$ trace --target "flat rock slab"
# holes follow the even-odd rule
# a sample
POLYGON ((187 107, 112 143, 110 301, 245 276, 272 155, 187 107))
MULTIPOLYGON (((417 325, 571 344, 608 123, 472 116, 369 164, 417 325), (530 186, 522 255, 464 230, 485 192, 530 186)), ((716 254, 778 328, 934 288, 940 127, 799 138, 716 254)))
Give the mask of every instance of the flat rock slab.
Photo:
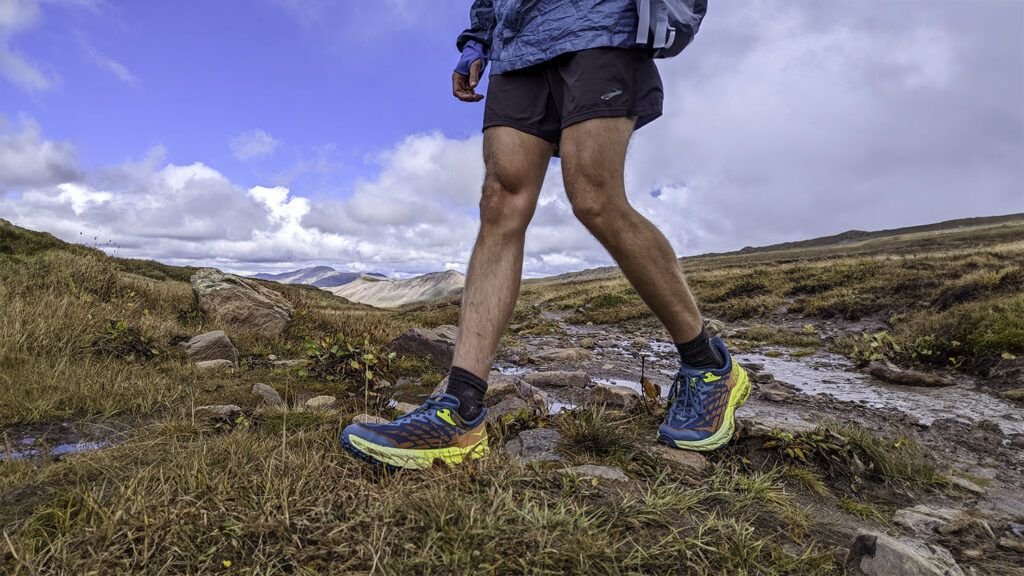
POLYGON ((595 465, 588 464, 559 470, 556 472, 563 475, 577 476, 583 478, 592 478, 608 480, 612 481, 625 482, 629 480, 628 476, 618 467, 595 465))
POLYGON ((195 408, 197 411, 201 411, 213 416, 224 419, 232 419, 237 414, 241 413, 241 408, 236 405, 207 405, 195 408))
POLYGON ((947 376, 909 369, 901 369, 891 364, 876 362, 869 364, 868 371, 870 375, 880 380, 899 385, 922 387, 947 387, 956 385, 956 381, 947 376))
POLYGON ((634 390, 626 386, 614 385, 605 385, 599 384, 588 390, 588 400, 591 404, 609 406, 624 410, 629 410, 634 408, 639 404, 640 398, 639 394, 634 390))
POLYGON ((699 453, 685 450, 677 449, 661 444, 656 444, 652 449, 653 452, 665 459, 681 465, 694 471, 699 472, 706 470, 711 465, 706 457, 699 453))
POLYGON ((216 321, 237 331, 254 333, 269 337, 279 336, 284 330, 294 309, 292 304, 280 294, 262 285, 255 281, 209 268, 204 268, 196 272, 190 279, 193 291, 198 299, 203 312, 216 321))
POLYGON ((561 461, 565 460, 556 451, 562 437, 558 431, 547 428, 536 428, 521 432, 519 436, 507 442, 505 448, 507 453, 526 463, 545 461, 561 461))
POLYGON ((854 537, 847 559, 848 566, 856 566, 867 576, 964 576, 964 572, 957 564, 949 551, 942 547, 911 539, 897 539, 881 533, 876 533, 862 530, 854 537))
POLYGON ((238 352, 228 336, 224 331, 219 330, 197 335, 182 345, 189 359, 194 362, 213 360, 227 360, 233 363, 238 361, 238 352))
POLYGON ((911 508, 901 509, 896 512, 893 517, 894 523, 905 527, 919 534, 924 535, 934 534, 950 523, 956 521, 963 515, 962 511, 949 508, 939 508, 926 505, 918 505, 911 508))
POLYGON ((405 414, 406 414, 420 407, 416 405, 410 403, 402 402, 397 402, 393 408, 405 414))
POLYGON ((585 362, 593 360, 593 355, 587 350, 583 348, 576 347, 570 348, 547 350, 532 355, 531 359, 538 362, 559 362, 568 363, 585 362))
POLYGON ((522 374, 522 379, 531 386, 540 387, 555 387, 560 388, 564 387, 581 388, 585 387, 590 384, 590 377, 586 372, 580 371, 542 371, 540 372, 530 372, 522 374))

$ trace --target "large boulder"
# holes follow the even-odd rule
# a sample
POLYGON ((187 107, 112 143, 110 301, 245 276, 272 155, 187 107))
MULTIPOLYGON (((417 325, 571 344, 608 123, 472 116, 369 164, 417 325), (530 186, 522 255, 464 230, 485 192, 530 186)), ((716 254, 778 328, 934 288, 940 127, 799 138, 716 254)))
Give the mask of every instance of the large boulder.
POLYGON ((869 576, 964 576, 964 572, 957 564, 949 551, 943 547, 912 539, 895 539, 883 533, 877 533, 861 530, 852 541, 846 564, 859 568, 862 573, 869 576))
POLYGON ((437 367, 443 370, 448 370, 452 363, 454 352, 455 339, 451 335, 450 330, 435 331, 425 329, 416 328, 405 331, 388 345, 388 350, 393 351, 400 355, 406 355, 417 356, 426 358, 437 367))
POLYGON ((182 345, 189 359, 194 362, 213 360, 227 360, 233 363, 238 361, 238 352, 225 332, 218 330, 199 335, 186 342, 182 345))
POLYGON ((191 278, 192 287, 204 312, 215 321, 229 327, 235 331, 253 333, 275 338, 282 333, 291 317, 294 308, 291 303, 278 293, 263 286, 256 281, 221 272, 215 269, 205 268, 195 273, 191 278))

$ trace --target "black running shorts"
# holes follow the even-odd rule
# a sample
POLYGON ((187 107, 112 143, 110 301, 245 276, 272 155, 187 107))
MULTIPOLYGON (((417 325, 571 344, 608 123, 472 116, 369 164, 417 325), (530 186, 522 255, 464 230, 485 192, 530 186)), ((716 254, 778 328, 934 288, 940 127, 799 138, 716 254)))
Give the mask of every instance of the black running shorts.
POLYGON ((563 129, 573 124, 598 117, 636 117, 636 130, 662 115, 663 91, 661 79, 652 57, 648 51, 619 48, 595 48, 564 54, 540 64, 490 77, 486 97, 483 127, 508 126, 551 142, 557 146, 563 129))

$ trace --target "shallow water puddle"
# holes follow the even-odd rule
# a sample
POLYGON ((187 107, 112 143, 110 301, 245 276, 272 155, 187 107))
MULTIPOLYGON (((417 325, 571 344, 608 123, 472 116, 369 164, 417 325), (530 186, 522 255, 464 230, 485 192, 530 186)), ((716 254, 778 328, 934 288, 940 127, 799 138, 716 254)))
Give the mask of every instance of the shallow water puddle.
POLYGON ((777 379, 792 385, 807 394, 829 394, 838 400, 856 402, 872 407, 897 409, 917 418, 922 424, 929 425, 937 419, 950 418, 971 422, 987 419, 999 425, 1005 434, 1024 433, 1024 418, 1020 410, 1007 402, 980 391, 975 380, 962 375, 957 377, 961 383, 956 386, 941 388, 925 388, 894 385, 882 382, 870 376, 853 370, 854 364, 846 358, 835 354, 818 352, 810 356, 795 358, 783 356, 771 357, 756 353, 737 354, 736 358, 741 365, 745 362, 759 363, 777 379))
MULTIPOLYGON (((16 460, 28 457, 53 456, 58 456, 81 452, 96 450, 108 445, 108 442, 79 442, 75 443, 61 444, 52 447, 44 451, 33 448, 28 448, 20 451, 0 452, 0 461, 11 460, 16 460)), ((30 446, 35 443, 35 438, 25 438, 19 444, 30 446)))

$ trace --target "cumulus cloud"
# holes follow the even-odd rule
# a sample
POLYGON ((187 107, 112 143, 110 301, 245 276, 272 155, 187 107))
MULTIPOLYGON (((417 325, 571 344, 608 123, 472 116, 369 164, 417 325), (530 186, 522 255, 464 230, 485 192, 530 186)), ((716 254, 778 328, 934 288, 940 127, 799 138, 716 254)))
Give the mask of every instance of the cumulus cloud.
MULTIPOLYGON (((635 135, 626 161, 627 192, 635 207, 663 230, 678 254, 694 254, 831 234, 850 228, 877 229, 970 216, 1024 211, 1024 36, 1019 28, 1024 9, 1019 3, 989 3, 969 12, 951 4, 882 3, 865 12, 862 3, 843 0, 825 3, 756 0, 715 6, 695 44, 680 58, 660 64, 666 92, 665 116, 635 135), (926 5, 929 9, 909 17, 910 9, 926 5)), ((480 135, 455 140, 438 131, 412 135, 368 159, 375 175, 341 186, 326 199, 284 186, 288 175, 242 187, 207 164, 174 165, 158 147, 140 160, 80 174, 71 144, 44 140, 34 122, 23 120, 20 129, 0 131, 0 186, 19 192, 0 198, 0 213, 20 224, 74 239, 81 233, 114 240, 123 255, 153 258, 180 264, 209 264, 236 271, 272 271, 325 263, 342 269, 410 273, 465 267, 478 227, 477 206, 483 174, 480 135)), ((559 162, 552 162, 527 239, 524 273, 542 275, 612 263, 605 251, 574 218, 563 188, 559 162)), ((252 130, 231 149, 243 160, 271 153, 277 143, 267 132, 252 130)))
POLYGON ((20 117, 20 130, 13 130, 7 118, 0 114, 0 194, 20 188, 44 186, 76 181, 81 178, 74 145, 68 142, 55 142, 42 139, 40 126, 29 117, 20 117))
POLYGON ((233 154, 235 158, 241 161, 246 161, 272 154, 280 143, 267 132, 259 129, 252 129, 238 134, 231 140, 230 145, 233 154))

